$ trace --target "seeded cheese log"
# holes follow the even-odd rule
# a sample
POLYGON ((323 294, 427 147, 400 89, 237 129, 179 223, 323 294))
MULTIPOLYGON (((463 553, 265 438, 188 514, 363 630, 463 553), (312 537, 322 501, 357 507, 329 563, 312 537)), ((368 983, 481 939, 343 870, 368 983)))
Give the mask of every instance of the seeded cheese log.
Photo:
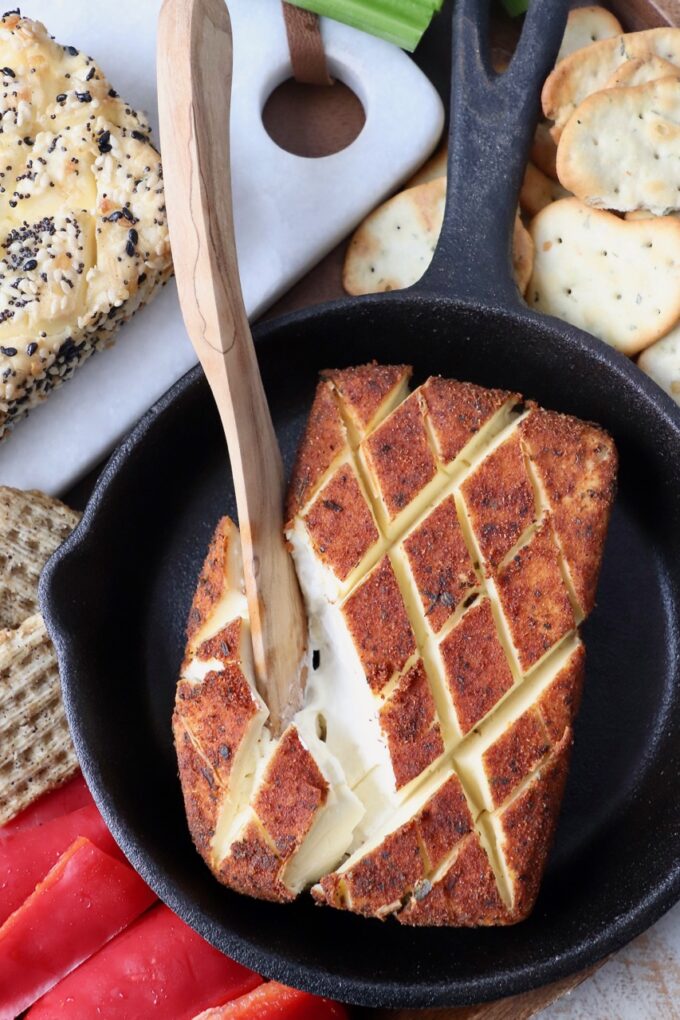
POLYGON ((220 881, 240 892, 275 901, 291 900, 307 887, 318 902, 411 925, 496 925, 523 920, 533 907, 556 825, 583 680, 584 651, 576 627, 591 610, 615 485, 616 453, 610 437, 596 426, 524 403, 520 395, 433 377, 408 396, 409 367, 371 365, 322 373, 289 488, 286 531, 307 605, 312 655, 304 706, 277 742, 269 735, 267 707, 255 689, 237 528, 225 517, 217 527, 192 606, 173 723, 188 822, 197 848, 220 881))
POLYGON ((149 125, 120 98, 93 60, 71 46, 63 47, 51 39, 43 25, 10 11, 0 21, 0 190, 2 214, 0 225, 0 438, 15 420, 41 400, 96 349, 109 343, 117 330, 169 276, 171 268, 160 159, 149 140, 149 125))

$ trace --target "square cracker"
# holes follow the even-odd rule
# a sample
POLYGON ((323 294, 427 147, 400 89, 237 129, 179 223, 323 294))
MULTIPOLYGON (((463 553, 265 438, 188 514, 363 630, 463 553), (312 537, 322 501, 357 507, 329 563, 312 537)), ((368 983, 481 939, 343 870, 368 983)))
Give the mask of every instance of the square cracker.
POLYGON ((37 491, 23 491, 0 486, 0 628, 17 627, 28 617, 38 612, 38 583, 43 567, 54 551, 68 536, 78 523, 80 515, 59 501, 37 491))
POLYGON ((68 779, 76 770, 78 766, 63 707, 56 655, 40 613, 27 619, 17 628, 0 632, 0 825, 8 821, 39 796, 68 779))

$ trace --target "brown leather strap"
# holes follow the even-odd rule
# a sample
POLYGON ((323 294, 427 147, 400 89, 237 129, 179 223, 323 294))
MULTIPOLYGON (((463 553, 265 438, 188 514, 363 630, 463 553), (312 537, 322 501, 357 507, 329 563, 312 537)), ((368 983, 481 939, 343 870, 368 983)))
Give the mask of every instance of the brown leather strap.
POLYGON ((294 79, 300 83, 318 85, 331 85, 333 81, 329 74, 320 29, 318 15, 288 3, 284 2, 283 8, 294 79))

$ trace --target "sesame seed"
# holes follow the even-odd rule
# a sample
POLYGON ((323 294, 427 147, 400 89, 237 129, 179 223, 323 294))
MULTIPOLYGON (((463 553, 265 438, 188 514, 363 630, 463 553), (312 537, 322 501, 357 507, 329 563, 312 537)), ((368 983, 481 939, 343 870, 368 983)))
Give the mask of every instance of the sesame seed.
POLYGON ((73 46, 65 46, 64 48, 65 52, 72 56, 77 56, 79 52, 77 48, 73 46))
POLYGON ((131 228, 128 233, 129 240, 130 240, 134 246, 138 243, 138 234, 137 229, 131 228))
POLYGON ((60 93, 56 96, 56 100, 58 103, 62 103, 66 102, 67 98, 67 94, 65 93, 60 93))
POLYGON ((38 264, 36 259, 32 258, 26 261, 23 266, 24 270, 29 271, 36 269, 38 264))
POLYGON ((15 78, 16 76, 14 70, 9 67, 3 67, 1 72, 3 76, 11 78, 15 78))
POLYGON ((128 238, 125 249, 126 253, 129 257, 133 257, 136 251, 134 243, 128 238))
POLYGON ((92 66, 85 80, 88 81, 92 80, 96 72, 96 67, 92 66))
POLYGON ((137 130, 133 130, 131 133, 132 138, 141 142, 148 142, 149 140, 148 135, 145 134, 137 130))
POLYGON ((27 345, 26 352, 29 357, 36 353, 38 349, 38 345, 36 342, 32 342, 27 345))
POLYGON ((76 91, 76 97, 80 103, 89 103, 92 101, 92 97, 89 91, 79 92, 76 91))
POLYGON ((8 357, 14 357, 17 353, 17 349, 13 347, 4 347, 0 346, 0 353, 8 357))

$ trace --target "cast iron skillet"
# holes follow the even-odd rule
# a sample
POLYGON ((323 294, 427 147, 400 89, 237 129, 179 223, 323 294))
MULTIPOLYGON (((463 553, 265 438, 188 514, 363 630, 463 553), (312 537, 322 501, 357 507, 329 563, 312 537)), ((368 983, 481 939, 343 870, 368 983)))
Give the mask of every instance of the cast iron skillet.
POLYGON ((267 323, 256 330, 260 363, 282 449, 289 468, 321 368, 367 361, 414 363, 417 383, 432 373, 518 390, 551 407, 602 423, 614 436, 621 454, 620 490, 606 551, 598 607, 585 628, 589 671, 561 825, 534 916, 515 928, 481 930, 409 929, 314 907, 308 897, 285 907, 245 899, 219 886, 193 849, 185 821, 170 730, 170 718, 188 605, 213 526, 223 511, 235 512, 222 431, 207 387, 198 369, 188 374, 149 412, 110 460, 75 534, 52 559, 43 576, 42 605, 60 657, 67 709, 83 770, 113 834, 135 866, 167 904, 216 946, 269 977, 355 1003, 396 1007, 457 1005, 517 993, 589 965, 643 930, 680 897, 678 764, 680 757, 680 673, 678 615, 680 603, 680 414, 674 404, 621 355, 576 329, 529 311, 518 297, 509 273, 510 237, 521 173, 538 107, 538 87, 554 60, 564 18, 565 2, 534 0, 515 61, 502 78, 489 71, 484 4, 462 0, 455 14, 451 157, 446 223, 434 263, 422 282, 410 291, 329 304, 267 323))

